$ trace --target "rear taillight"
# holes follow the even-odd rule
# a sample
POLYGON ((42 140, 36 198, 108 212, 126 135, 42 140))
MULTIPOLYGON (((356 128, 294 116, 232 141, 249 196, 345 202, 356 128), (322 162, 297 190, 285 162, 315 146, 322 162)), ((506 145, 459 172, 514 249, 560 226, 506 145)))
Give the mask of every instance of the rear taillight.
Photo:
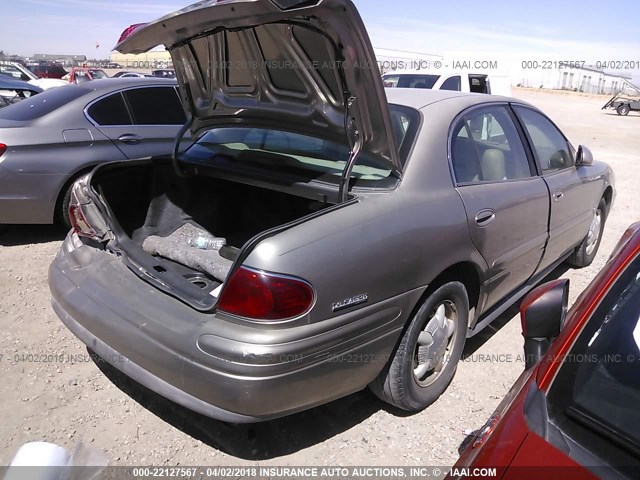
POLYGON ((69 220, 73 230, 77 235, 89 238, 97 238, 97 234, 91 225, 90 225, 85 216, 80 205, 70 205, 69 210, 69 220))
POLYGON ((140 28, 148 24, 146 23, 138 23, 140 24, 135 24, 131 25, 124 30, 119 38, 118 43, 117 41, 118 44, 122 42, 127 38, 135 31, 140 28))
POLYGON ((1 156, 6 152, 7 148, 8 148, 6 144, 0 143, 0 156, 1 156))
POLYGON ((100 241, 104 239, 109 230, 100 212, 95 204, 92 200, 89 193, 88 181, 89 175, 84 175, 75 182, 71 190, 68 213, 70 223, 74 232, 79 236, 88 238, 100 241))
POLYGON ((235 272, 225 286, 218 304, 218 309, 227 313, 256 320, 275 321, 290 319, 306 313, 312 306, 314 299, 314 292, 312 287, 306 282, 300 279, 251 270, 241 266, 235 272))

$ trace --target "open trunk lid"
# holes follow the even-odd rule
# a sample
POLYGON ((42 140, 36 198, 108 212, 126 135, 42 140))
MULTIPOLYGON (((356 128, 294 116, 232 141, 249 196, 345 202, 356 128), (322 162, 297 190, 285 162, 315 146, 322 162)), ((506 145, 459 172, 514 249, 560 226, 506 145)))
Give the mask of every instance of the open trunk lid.
POLYGON ((286 130, 344 143, 346 138, 352 150, 352 157, 345 167, 344 178, 348 178, 360 152, 376 158, 399 176, 401 167, 392 132, 389 110, 372 46, 360 16, 351 0, 205 0, 179 10, 151 23, 133 26, 125 31, 115 49, 123 53, 143 53, 162 43, 171 52, 183 102, 192 115, 191 131, 195 135, 217 126, 243 125, 286 130))

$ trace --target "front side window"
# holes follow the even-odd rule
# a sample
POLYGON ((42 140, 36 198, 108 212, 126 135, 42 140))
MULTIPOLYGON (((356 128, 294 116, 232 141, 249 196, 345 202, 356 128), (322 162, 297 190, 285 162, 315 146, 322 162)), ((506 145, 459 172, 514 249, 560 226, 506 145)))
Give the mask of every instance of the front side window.
POLYGON ((608 450, 633 453, 640 452, 640 259, 638 256, 620 276, 603 299, 583 330, 560 370, 550 390, 548 398, 550 416, 564 434, 576 440, 588 450, 600 445, 609 445, 609 447, 596 447, 599 452, 608 450))
POLYGON ((455 176, 458 183, 497 182, 531 177, 531 171, 526 154, 518 133, 506 107, 500 106, 492 106, 473 110, 458 121, 452 132, 451 157, 455 176))
POLYGON ((551 172, 571 167, 574 165, 574 159, 567 140, 554 124, 541 114, 531 109, 514 105, 514 109, 520 118, 530 138, 533 147, 541 167, 544 173, 551 172))

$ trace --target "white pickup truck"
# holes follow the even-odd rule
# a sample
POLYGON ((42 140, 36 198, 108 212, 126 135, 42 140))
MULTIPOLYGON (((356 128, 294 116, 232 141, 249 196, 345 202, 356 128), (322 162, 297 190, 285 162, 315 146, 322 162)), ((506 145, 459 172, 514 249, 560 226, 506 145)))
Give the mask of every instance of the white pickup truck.
POLYGON ((451 71, 434 70, 400 70, 387 73, 382 76, 385 88, 422 88, 438 90, 448 90, 511 96, 511 86, 509 77, 500 75, 490 75, 486 73, 459 70, 451 71))

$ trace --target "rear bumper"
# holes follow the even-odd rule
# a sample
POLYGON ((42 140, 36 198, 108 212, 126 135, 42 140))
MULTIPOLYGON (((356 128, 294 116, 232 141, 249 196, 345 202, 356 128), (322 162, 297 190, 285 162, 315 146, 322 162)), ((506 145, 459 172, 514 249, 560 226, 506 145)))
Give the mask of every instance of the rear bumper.
POLYGON ((86 246, 70 251, 67 241, 50 267, 49 276, 53 308, 66 326, 83 342, 115 367, 141 384, 167 398, 196 412, 228 422, 241 423, 261 421, 282 416, 322 404, 360 390, 370 383, 385 365, 400 335, 406 315, 402 306, 420 298, 420 290, 316 324, 276 329, 258 325, 249 325, 196 311, 143 282, 114 256, 86 246))

